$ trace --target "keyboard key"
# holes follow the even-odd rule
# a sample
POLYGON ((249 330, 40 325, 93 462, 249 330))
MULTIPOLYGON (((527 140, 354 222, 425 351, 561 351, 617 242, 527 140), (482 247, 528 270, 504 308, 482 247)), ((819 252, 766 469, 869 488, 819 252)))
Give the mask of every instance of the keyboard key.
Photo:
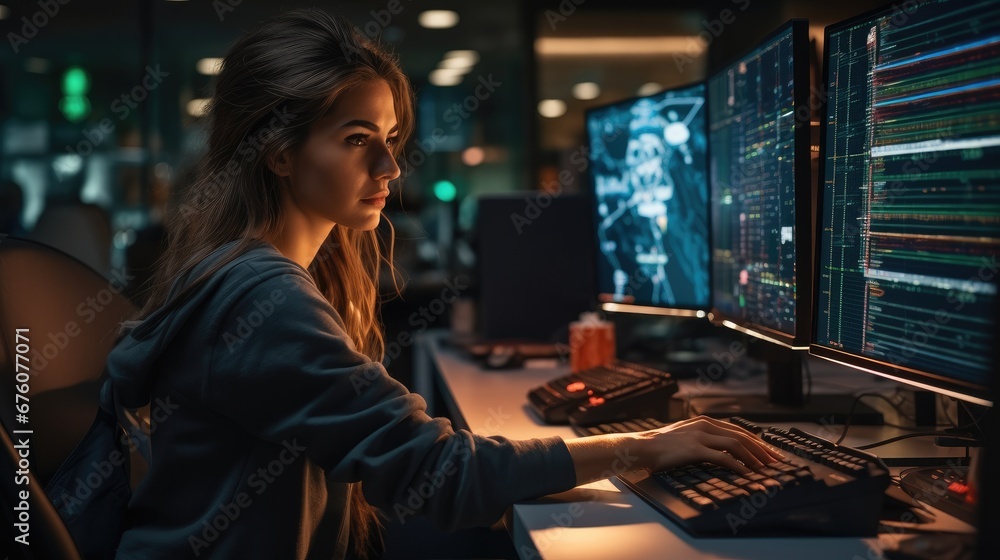
POLYGON ((710 499, 706 497, 702 496, 697 497, 692 499, 690 503, 693 507, 702 511, 711 510, 716 508, 714 502, 710 499))
POLYGON ((721 504, 737 499, 737 497, 729 493, 725 492, 721 490, 715 490, 709 493, 709 495, 712 499, 721 504))
POLYGON ((640 432, 645 429, 637 423, 630 420, 627 420, 621 423, 627 428, 629 432, 640 432))
POLYGON ((655 429, 655 425, 650 421, 641 419, 638 419, 633 421, 640 426, 643 431, 655 429))

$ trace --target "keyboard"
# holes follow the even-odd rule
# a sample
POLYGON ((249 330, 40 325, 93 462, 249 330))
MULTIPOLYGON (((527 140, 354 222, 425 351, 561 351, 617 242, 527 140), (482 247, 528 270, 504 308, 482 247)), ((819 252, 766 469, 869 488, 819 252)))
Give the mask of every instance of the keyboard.
MULTIPOLYGON (((890 482, 888 468, 877 456, 845 446, 841 446, 798 429, 763 428, 740 418, 731 418, 731 422, 756 434, 761 440, 782 451, 787 459, 767 465, 760 472, 744 475, 707 463, 674 468, 659 472, 631 471, 618 477, 639 496, 694 536, 731 537, 788 536, 873 536, 877 531, 884 493, 890 482)), ((661 423, 654 419, 637 420, 593 426, 575 426, 576 431, 582 435, 639 431, 661 423)))
POLYGON ((551 424, 566 424, 572 417, 586 424, 596 424, 604 421, 627 420, 636 416, 667 417, 667 400, 678 390, 676 382, 669 373, 649 367, 622 361, 617 361, 610 365, 592 368, 559 377, 531 390, 527 396, 532 410, 544 421, 551 424))

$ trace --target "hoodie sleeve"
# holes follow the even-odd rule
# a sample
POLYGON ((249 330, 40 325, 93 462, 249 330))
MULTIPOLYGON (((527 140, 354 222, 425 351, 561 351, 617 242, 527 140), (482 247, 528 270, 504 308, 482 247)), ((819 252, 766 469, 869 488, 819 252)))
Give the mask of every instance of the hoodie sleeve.
POLYGON ((228 312, 215 343, 206 391, 209 404, 257 437, 279 444, 296 442, 306 448, 306 455, 339 482, 361 481, 367 501, 399 518, 419 513, 428 515, 433 523, 448 530, 494 523, 513 502, 566 490, 575 486, 575 471, 567 447, 560 437, 517 441, 498 436, 483 437, 464 430, 454 430, 449 420, 427 416, 425 400, 389 376, 382 365, 357 352, 338 314, 301 270, 295 269, 260 281, 239 298, 228 312))

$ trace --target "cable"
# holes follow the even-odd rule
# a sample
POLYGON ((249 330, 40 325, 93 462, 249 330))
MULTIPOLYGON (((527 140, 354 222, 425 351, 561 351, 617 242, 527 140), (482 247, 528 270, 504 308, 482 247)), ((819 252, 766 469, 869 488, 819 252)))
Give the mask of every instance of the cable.
MULTIPOLYGON (((902 430, 913 431, 921 431, 925 429, 925 427, 904 426, 905 425, 896 424, 888 422, 883 422, 884 426, 890 427, 902 430)), ((939 428, 950 428, 954 427, 950 424, 944 423, 942 424, 936 424, 932 427, 939 428)))
POLYGON ((856 446, 855 449, 862 450, 866 450, 882 446, 901 440, 918 437, 935 437, 940 436, 949 437, 958 440, 974 442, 981 442, 977 438, 962 436, 957 436, 948 432, 938 431, 933 432, 920 432, 902 435, 862 446, 856 446))
POLYGON ((842 432, 839 438, 835 443, 836 445, 840 445, 845 438, 852 423, 854 411, 863 397, 870 396, 879 398, 887 402, 905 418, 910 419, 895 402, 884 395, 877 393, 862 393, 855 398, 851 406, 842 432))

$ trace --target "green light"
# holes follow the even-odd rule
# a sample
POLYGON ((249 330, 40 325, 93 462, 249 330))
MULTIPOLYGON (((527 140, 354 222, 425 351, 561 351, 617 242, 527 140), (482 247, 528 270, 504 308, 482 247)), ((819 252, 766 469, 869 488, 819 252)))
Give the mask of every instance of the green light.
POLYGON ((455 185, 449 181, 443 180, 435 183, 433 188, 435 196, 440 200, 445 202, 449 202, 455 199, 457 194, 457 189, 455 185))
POLYGON ((72 122, 79 122, 89 115, 90 111, 90 105, 89 101, 86 97, 77 95, 64 96, 60 101, 60 110, 67 119, 72 122))
POLYGON ((63 94, 69 96, 80 96, 84 95, 89 91, 90 81, 86 71, 79 67, 74 66, 69 68, 63 75, 62 86, 63 94))

